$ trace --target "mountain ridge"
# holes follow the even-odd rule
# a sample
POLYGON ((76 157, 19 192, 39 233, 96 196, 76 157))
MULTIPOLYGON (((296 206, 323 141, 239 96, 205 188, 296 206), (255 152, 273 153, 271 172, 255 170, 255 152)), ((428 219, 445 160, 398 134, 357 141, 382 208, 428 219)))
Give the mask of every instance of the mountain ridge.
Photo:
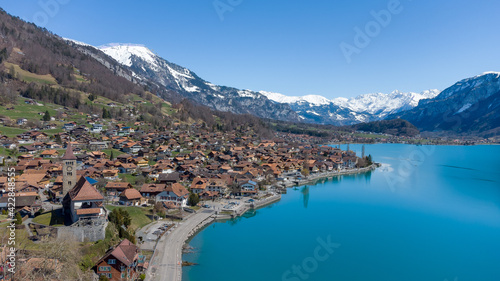
MULTIPOLYGON (((123 65, 129 67, 138 79, 150 79, 171 90, 217 110, 239 113, 251 113, 261 117, 281 120, 340 125, 349 125, 362 122, 381 120, 389 114, 412 108, 422 99, 435 97, 439 92, 438 90, 430 90, 420 93, 403 93, 396 91, 390 94, 377 93, 373 94, 366 94, 350 99, 340 97, 331 100, 319 95, 308 95, 296 97, 287 96, 282 94, 263 91, 256 91, 245 89, 238 89, 226 86, 216 85, 204 80, 188 69, 170 62, 156 54, 142 44, 118 43, 110 43, 95 48, 100 50, 123 65), (265 109, 272 109, 277 103, 279 107, 277 112, 274 108, 274 114, 269 114, 265 109), (245 107, 253 107, 251 110, 246 110, 245 107), (259 104, 254 107, 250 102, 259 104), (224 99, 231 99, 231 101, 221 101, 224 99), (236 105, 230 104, 236 101, 236 105)), ((74 42, 82 43, 74 40, 69 40, 74 42)))
POLYGON ((128 44, 112 43, 101 46, 100 50, 131 70, 136 78, 155 82, 170 91, 175 92, 200 104, 208 106, 215 110, 231 112, 241 114, 252 114, 264 118, 296 122, 300 120, 297 114, 287 104, 277 104, 268 99, 264 96, 254 91, 237 89, 232 87, 215 85, 201 78, 192 71, 169 61, 155 54, 144 45, 134 44, 128 44))
MULTIPOLYGON (((394 91, 389 94, 379 93, 370 93, 351 98, 341 98, 328 99, 319 95, 307 95, 293 97, 271 92, 239 89, 227 86, 215 85, 199 77, 191 70, 170 62, 154 53, 145 46, 140 44, 125 44, 113 43, 94 48, 119 62, 122 66, 131 71, 132 75, 128 80, 137 80, 143 83, 154 83, 168 92, 177 93, 180 98, 186 98, 219 111, 227 111, 240 114, 252 114, 259 117, 277 120, 323 124, 342 126, 375 121, 401 118, 409 121, 423 131, 448 130, 437 118, 425 118, 421 120, 412 115, 416 108, 421 108, 434 103, 452 98, 459 107, 448 105, 442 107, 452 109, 452 115, 471 111, 473 105, 480 100, 476 99, 469 104, 458 101, 452 97, 456 92, 464 91, 481 92, 477 88, 481 88, 482 84, 476 80, 485 75, 500 77, 500 72, 487 72, 480 75, 462 80, 441 92, 435 89, 427 90, 420 93, 394 91), (476 81, 471 85, 469 81, 476 81)), ((477 131, 487 131, 495 128, 496 122, 489 123, 485 127, 477 123, 473 130, 477 131)), ((488 111, 482 111, 486 119, 477 117, 476 123, 484 122, 488 123, 488 111)), ((462 133, 473 128, 469 126, 464 129, 450 131, 462 133)), ((489 90, 494 91, 500 89, 500 85, 489 90)), ((467 100, 467 95, 461 94, 462 99, 467 100)), ((88 46, 84 43, 73 41, 88 46)), ((493 99, 492 104, 497 101, 493 99)))
POLYGON ((351 98, 338 97, 330 100, 324 97, 316 95, 300 96, 292 97, 277 93, 261 91, 260 92, 276 102, 287 103, 305 120, 327 124, 342 125, 351 125, 356 123, 383 120, 387 115, 416 107, 420 100, 433 98, 440 94, 438 90, 434 89, 418 93, 409 92, 405 93, 396 90, 389 94, 379 93, 370 93, 351 98))
POLYGON ((413 109, 390 115, 386 118, 401 118, 409 121, 421 129, 431 132, 446 132, 460 134, 470 134, 471 133, 487 137, 500 134, 500 72, 486 72, 479 75, 461 80, 441 92, 438 96, 431 100, 423 100, 419 102, 418 106, 413 109))

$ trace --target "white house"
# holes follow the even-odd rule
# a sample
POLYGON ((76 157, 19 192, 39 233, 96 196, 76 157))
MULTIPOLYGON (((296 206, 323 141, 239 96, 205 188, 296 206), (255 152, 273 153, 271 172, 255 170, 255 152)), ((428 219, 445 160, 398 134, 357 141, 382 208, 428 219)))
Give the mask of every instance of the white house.
POLYGON ((223 179, 211 178, 208 183, 207 188, 208 191, 218 192, 222 194, 225 194, 227 191, 228 190, 226 182, 223 179))
POLYGON ((74 129, 76 125, 73 123, 66 123, 63 125, 63 129, 69 131, 74 129))
POLYGON ((258 187, 258 184, 255 182, 250 180, 246 182, 245 182, 240 185, 241 190, 244 191, 256 191, 258 187))
POLYGON ((93 124, 91 130, 92 133, 98 133, 102 132, 103 128, 103 125, 101 124, 93 124))
POLYGON ((185 187, 178 183, 175 183, 170 186, 169 186, 163 191, 157 195, 156 194, 155 201, 158 202, 171 202, 178 206, 184 207, 187 206, 187 202, 189 194, 189 192, 185 187))
POLYGON ((252 196, 257 194, 258 190, 258 185, 256 182, 249 180, 240 184, 240 190, 237 194, 237 195, 246 196, 252 196))

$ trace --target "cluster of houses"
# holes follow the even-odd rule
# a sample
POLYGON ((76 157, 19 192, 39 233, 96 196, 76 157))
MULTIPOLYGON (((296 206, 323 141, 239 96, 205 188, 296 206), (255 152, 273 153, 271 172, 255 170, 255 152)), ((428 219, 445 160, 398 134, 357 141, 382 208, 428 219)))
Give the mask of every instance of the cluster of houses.
MULTIPOLYGON (((181 208, 187 205, 189 194, 194 193, 203 199, 211 200, 232 195, 243 196, 255 196, 260 189, 291 176, 297 177, 306 174, 354 168, 358 162, 358 158, 353 151, 343 151, 334 147, 313 145, 309 136, 285 135, 265 141, 247 131, 245 135, 238 132, 210 132, 199 125, 185 125, 175 124, 172 130, 143 132, 140 126, 131 127, 120 124, 106 130, 92 123, 94 130, 77 126, 51 137, 41 131, 29 131, 14 138, 0 137, 0 146, 17 151, 15 155, 1 155, 2 164, 14 167, 16 171, 16 209, 24 216, 31 216, 42 207, 41 198, 46 195, 55 203, 62 203, 64 212, 70 219, 71 223, 105 219, 108 213, 104 207, 105 202, 133 206, 160 204, 167 209, 181 208)), ((104 275, 113 280, 133 280, 145 265, 137 246, 125 240, 105 254, 94 269, 98 275, 104 275)), ((6 208, 8 179, 5 173, 0 175, 0 208, 6 208)))
MULTIPOLYGON (((249 196, 256 194, 259 188, 294 173, 313 173, 354 168, 359 160, 353 151, 345 151, 332 147, 307 144, 307 136, 303 136, 303 142, 297 142, 297 136, 293 134, 293 142, 284 137, 267 140, 261 140, 254 135, 242 136, 235 133, 209 132, 196 125, 181 129, 157 132, 142 132, 139 126, 124 136, 117 133, 129 128, 120 124, 109 130, 103 131, 97 137, 88 131, 84 133, 69 131, 50 137, 42 131, 30 131, 19 135, 15 138, 0 137, 0 145, 10 149, 16 149, 20 155, 16 157, 3 155, 3 163, 13 165, 19 177, 16 184, 17 193, 31 195, 45 190, 54 201, 62 202, 64 196, 63 187, 64 162, 60 160, 69 145, 76 164, 72 172, 77 176, 105 183, 103 196, 108 200, 125 205, 139 205, 162 202, 168 209, 186 205, 190 192, 198 194, 202 199, 214 199, 227 196, 231 194, 249 196), (127 176, 140 177, 144 179, 140 185, 135 186, 124 180, 127 176)), ((35 213, 39 203, 28 205, 34 200, 26 200, 26 207, 31 208, 31 213, 35 213)), ((5 185, 6 177, 0 177, 0 192, 5 185)))

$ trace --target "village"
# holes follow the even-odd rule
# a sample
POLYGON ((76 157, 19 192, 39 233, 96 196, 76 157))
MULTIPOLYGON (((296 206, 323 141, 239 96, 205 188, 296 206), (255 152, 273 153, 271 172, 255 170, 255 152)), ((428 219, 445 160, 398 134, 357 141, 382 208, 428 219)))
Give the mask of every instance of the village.
MULTIPOLYGON (((99 119, 88 115, 87 125, 77 125, 74 121, 62 124, 62 132, 50 136, 42 130, 30 130, 14 137, 0 136, 0 142, 6 153, 0 156, 4 174, 0 178, 0 205, 5 223, 8 186, 7 167, 15 169, 15 180, 16 216, 21 218, 17 231, 26 231, 34 244, 64 236, 81 243, 100 241, 106 238, 106 228, 114 210, 131 208, 142 209, 149 219, 146 223, 165 218, 175 221, 183 220, 201 209, 212 209, 221 217, 240 215, 249 208, 238 208, 245 205, 254 206, 254 202, 270 202, 269 198, 276 198, 290 186, 314 176, 326 173, 338 173, 370 166, 372 160, 364 155, 360 158, 352 151, 343 151, 338 148, 316 145, 318 140, 311 136, 279 133, 272 139, 262 139, 250 131, 212 132, 195 123, 190 125, 175 123, 171 129, 142 131, 144 123, 138 122, 128 126, 121 123, 102 125, 99 119)), ((162 236, 172 224, 164 222, 161 228, 155 229, 155 237, 148 239, 148 234, 137 235, 142 229, 126 228, 120 242, 111 248, 90 267, 100 280, 143 280, 149 264, 146 255, 141 254, 141 245, 150 250, 154 250, 154 241, 162 236)), ((36 264, 47 264, 32 255, 25 255, 24 265, 37 268, 36 264)), ((52 265, 51 269, 56 275, 58 268, 52 265)), ((26 270, 20 270, 17 274, 25 274, 26 270)))

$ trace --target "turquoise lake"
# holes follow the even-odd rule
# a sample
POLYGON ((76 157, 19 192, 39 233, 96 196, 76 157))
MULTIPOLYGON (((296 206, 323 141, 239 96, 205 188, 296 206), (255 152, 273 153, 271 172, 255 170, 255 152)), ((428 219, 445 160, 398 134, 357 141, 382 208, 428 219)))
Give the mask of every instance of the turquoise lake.
MULTIPOLYGON (((289 189, 279 202, 231 221, 210 224, 189 242, 195 249, 194 253, 185 254, 183 259, 199 264, 183 269, 183 281, 198 281, 206 280, 227 281, 268 281, 331 280, 354 281, 469 281, 500 281, 500 146, 420 146, 397 144, 366 145, 366 154, 372 154, 374 161, 384 164, 381 168, 366 174, 341 177, 311 185, 289 189)), ((351 149, 361 154, 361 145, 351 145, 351 149)))

